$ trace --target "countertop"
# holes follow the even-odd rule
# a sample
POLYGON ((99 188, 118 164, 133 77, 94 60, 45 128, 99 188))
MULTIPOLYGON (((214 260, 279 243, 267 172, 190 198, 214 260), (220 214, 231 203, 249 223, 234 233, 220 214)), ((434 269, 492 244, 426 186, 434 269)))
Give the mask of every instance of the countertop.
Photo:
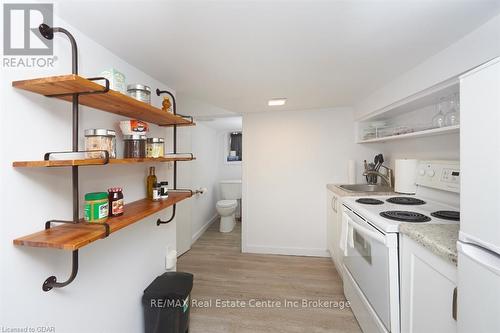
POLYGON ((354 196, 364 196, 383 195, 392 195, 396 192, 355 192, 347 191, 339 187, 342 184, 327 184, 327 189, 331 191, 337 195, 341 197, 354 196))
POLYGON ((457 265, 457 250, 456 243, 458 238, 459 228, 459 224, 412 224, 400 224, 400 233, 404 234, 432 252, 442 258, 456 265, 457 265))

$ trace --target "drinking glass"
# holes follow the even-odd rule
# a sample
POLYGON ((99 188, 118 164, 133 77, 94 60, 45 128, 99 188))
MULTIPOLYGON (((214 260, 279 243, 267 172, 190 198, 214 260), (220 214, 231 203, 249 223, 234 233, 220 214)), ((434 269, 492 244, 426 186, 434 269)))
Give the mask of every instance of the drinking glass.
POLYGON ((443 97, 444 98, 440 98, 440 100, 437 106, 438 113, 434 116, 432 120, 432 124, 434 128, 439 128, 445 126, 445 122, 444 111, 446 104, 446 99, 443 97))
POLYGON ((459 123, 459 95, 460 94, 456 93, 450 97, 449 108, 448 112, 445 113, 445 125, 447 126, 451 126, 458 125, 459 123))

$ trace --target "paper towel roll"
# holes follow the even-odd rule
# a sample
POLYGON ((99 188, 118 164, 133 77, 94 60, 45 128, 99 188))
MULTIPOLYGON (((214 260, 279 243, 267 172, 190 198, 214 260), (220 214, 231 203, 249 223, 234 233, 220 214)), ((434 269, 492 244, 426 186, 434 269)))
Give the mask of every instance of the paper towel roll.
POLYGON ((348 163, 348 184, 355 184, 356 182, 356 161, 354 160, 349 160, 348 163))
POLYGON ((416 194, 416 181, 417 159, 395 159, 395 192, 406 194, 416 194))

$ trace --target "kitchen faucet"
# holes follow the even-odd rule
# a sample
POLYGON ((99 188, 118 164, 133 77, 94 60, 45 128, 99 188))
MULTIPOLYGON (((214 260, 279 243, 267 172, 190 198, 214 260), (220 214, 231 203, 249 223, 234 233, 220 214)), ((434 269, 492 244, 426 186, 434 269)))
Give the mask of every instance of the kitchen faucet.
POLYGON ((386 173, 384 174, 380 173, 379 171, 371 170, 366 170, 365 168, 365 173, 364 171, 363 176, 367 176, 372 175, 380 177, 383 183, 385 183, 388 187, 392 188, 393 186, 392 175, 393 177, 393 170, 383 165, 379 165, 385 169, 386 169, 386 173))

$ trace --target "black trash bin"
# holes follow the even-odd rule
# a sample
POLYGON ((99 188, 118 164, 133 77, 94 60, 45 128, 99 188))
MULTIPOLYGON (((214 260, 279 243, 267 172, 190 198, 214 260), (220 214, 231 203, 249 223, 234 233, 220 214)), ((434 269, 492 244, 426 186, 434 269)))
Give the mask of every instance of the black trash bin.
POLYGON ((142 301, 144 310, 145 328, 145 333, 187 333, 189 329, 190 299, 189 298, 193 285, 193 275, 189 273, 179 272, 167 272, 157 277, 144 291, 142 301))

